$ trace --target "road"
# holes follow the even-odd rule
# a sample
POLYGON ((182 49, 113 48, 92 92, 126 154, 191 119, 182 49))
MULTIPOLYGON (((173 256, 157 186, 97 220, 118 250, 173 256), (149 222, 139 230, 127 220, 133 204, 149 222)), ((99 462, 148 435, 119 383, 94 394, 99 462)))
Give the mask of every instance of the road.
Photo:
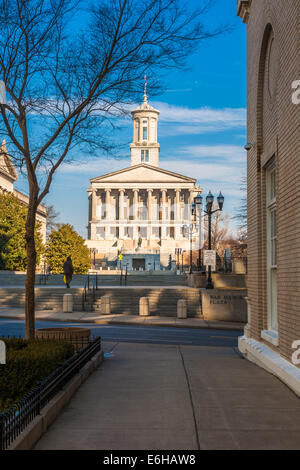
MULTIPOLYGON (((36 328, 47 328, 67 326, 70 327, 83 327, 90 328, 93 336, 100 336, 104 342, 120 342, 175 345, 191 345, 236 348, 238 336, 243 332, 206 329, 173 328, 163 327, 119 325, 99 325, 93 324, 54 322, 36 321, 36 328)), ((24 322, 17 320, 10 320, 0 319, 0 336, 24 336, 24 322)))

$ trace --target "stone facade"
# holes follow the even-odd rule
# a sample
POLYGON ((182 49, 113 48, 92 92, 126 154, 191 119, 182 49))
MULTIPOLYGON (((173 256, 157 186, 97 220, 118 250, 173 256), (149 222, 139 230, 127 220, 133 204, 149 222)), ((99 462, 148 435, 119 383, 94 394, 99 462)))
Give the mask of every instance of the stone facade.
POLYGON ((293 102, 293 84, 300 79, 300 2, 296 0, 238 0, 238 14, 247 25, 248 95, 248 140, 251 148, 248 152, 248 311, 249 316, 244 339, 241 343, 241 349, 247 354, 247 344, 251 344, 256 351, 264 351, 268 348, 279 357, 290 362, 293 352, 292 343, 300 338, 300 202, 299 194, 300 182, 300 138, 299 134, 300 114, 300 105, 293 102), (255 341, 262 346, 254 348, 255 341))
MULTIPOLYGON (((16 190, 14 187, 14 183, 17 181, 18 177, 16 170, 7 151, 6 144, 5 139, 0 147, 0 192, 7 192, 12 193, 27 207, 29 202, 29 197, 21 192, 16 190)), ((45 205, 39 205, 37 215, 37 219, 41 224, 41 232, 44 244, 46 241, 47 211, 45 205)))
POLYGON ((128 269, 139 270, 139 269, 154 270, 171 267, 175 257, 175 250, 179 248, 187 252, 190 248, 190 240, 188 231, 186 227, 192 223, 191 214, 191 204, 196 194, 200 191, 200 187, 196 186, 196 179, 182 175, 159 168, 159 156, 160 146, 157 140, 157 131, 159 111, 150 106, 145 93, 143 104, 132 112, 133 126, 133 141, 130 146, 131 154, 131 166, 122 170, 91 179, 91 184, 88 190, 89 198, 89 230, 87 243, 88 247, 97 251, 97 258, 103 260, 102 265, 117 264, 119 252, 123 254, 123 265, 127 265, 128 269))

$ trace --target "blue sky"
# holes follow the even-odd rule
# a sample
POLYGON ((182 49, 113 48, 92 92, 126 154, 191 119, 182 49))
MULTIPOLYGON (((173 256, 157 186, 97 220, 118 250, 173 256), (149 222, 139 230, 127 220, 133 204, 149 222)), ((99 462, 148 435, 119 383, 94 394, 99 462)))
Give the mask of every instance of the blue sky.
MULTIPOLYGON (((240 189, 240 180, 246 169, 246 153, 243 148, 246 142, 246 27, 236 15, 236 0, 216 0, 214 6, 207 16, 207 24, 212 27, 219 23, 225 23, 233 26, 232 32, 204 42, 201 48, 188 59, 189 70, 172 72, 164 80, 166 91, 153 99, 149 95, 149 102, 161 111, 158 132, 158 139, 161 146, 160 159, 160 167, 197 178, 205 196, 210 189, 216 195, 221 189, 225 197, 224 211, 233 214, 242 196, 240 189)), ((121 123, 120 129, 116 130, 116 139, 125 146, 124 157, 109 158, 104 155, 96 158, 78 155, 78 163, 70 165, 64 164, 56 174, 46 203, 53 205, 60 214, 59 221, 71 223, 82 236, 86 237, 87 232, 88 204, 87 190, 90 178, 129 166, 130 160, 129 144, 132 137, 132 122, 130 116, 121 123)), ((26 184, 21 178, 15 187, 26 192, 26 184)), ((197 0, 192 1, 197 6, 197 0)))

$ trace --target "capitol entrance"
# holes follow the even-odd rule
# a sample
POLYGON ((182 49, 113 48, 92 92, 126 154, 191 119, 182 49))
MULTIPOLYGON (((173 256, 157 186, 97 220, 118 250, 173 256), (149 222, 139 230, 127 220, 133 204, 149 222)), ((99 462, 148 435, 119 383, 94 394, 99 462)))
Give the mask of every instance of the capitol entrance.
POLYGON ((146 268, 146 262, 145 258, 137 258, 132 260, 132 266, 133 270, 145 270, 146 268))

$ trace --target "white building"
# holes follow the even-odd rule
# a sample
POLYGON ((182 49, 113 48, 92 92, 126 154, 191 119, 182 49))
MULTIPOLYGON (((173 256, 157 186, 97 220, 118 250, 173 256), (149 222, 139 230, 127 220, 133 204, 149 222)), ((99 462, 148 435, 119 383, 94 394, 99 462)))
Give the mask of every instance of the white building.
MULTIPOLYGON (((14 183, 17 181, 18 177, 16 170, 7 151, 5 139, 0 147, 0 192, 4 192, 13 193, 20 201, 20 202, 26 206, 28 206, 29 200, 28 196, 19 191, 14 188, 14 183)), ((41 224, 41 231, 42 237, 44 244, 46 241, 47 211, 45 205, 39 205, 37 213, 37 219, 41 224)))
POLYGON ((97 251, 97 259, 102 261, 103 266, 117 263, 119 253, 123 255, 122 265, 127 265, 129 269, 137 269, 156 270, 169 267, 174 266, 175 250, 179 248, 188 252, 190 248, 189 232, 186 228, 192 223, 191 204, 195 196, 201 190, 196 185, 196 179, 159 168, 159 158, 160 146, 157 139, 157 134, 159 111, 150 106, 145 92, 144 101, 140 107, 132 111, 133 127, 133 141, 130 145, 131 155, 131 166, 127 168, 97 177, 90 180, 89 197, 89 222, 87 246, 97 251))

